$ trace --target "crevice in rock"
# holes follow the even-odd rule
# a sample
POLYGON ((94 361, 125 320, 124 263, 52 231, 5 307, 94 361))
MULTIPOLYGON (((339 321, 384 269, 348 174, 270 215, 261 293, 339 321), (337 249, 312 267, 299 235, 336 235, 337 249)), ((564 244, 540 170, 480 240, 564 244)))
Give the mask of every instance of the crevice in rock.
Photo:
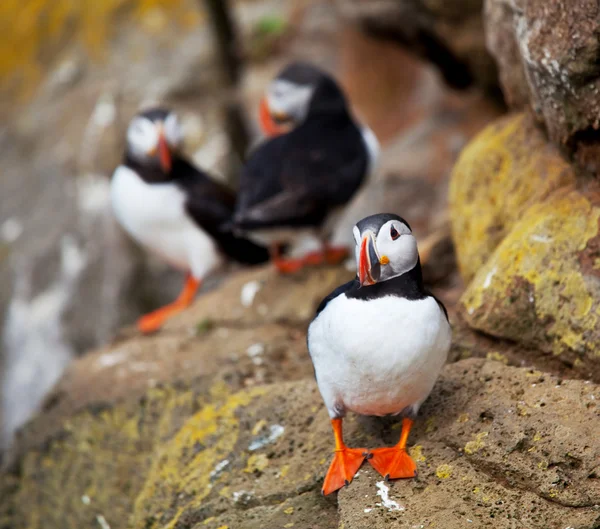
MULTIPOLYGON (((553 503, 567 508, 576 509, 588 509, 594 507, 594 503, 579 505, 575 505, 552 498, 550 498, 524 485, 522 486, 515 481, 513 482, 504 476, 505 472, 497 463, 476 458, 468 458, 468 463, 475 469, 481 472, 502 487, 506 489, 518 491, 528 492, 549 503, 553 503)), ((455 451, 458 456, 462 458, 468 457, 462 452, 457 444, 445 441, 443 445, 455 451)))

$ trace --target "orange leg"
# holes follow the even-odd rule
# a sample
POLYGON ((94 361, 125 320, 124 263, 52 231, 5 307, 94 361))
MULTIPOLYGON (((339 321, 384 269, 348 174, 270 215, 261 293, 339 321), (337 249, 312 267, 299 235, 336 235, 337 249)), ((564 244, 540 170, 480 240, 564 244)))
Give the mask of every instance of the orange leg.
POLYGON ((271 256, 277 270, 283 274, 289 274, 294 273, 306 266, 317 266, 324 263, 331 264, 338 264, 348 256, 348 249, 344 247, 330 247, 326 245, 323 251, 319 251, 311 252, 300 258, 290 259, 286 259, 282 257, 278 245, 274 245, 271 249, 271 256))
POLYGON ((158 331, 167 319, 183 310, 190 305, 201 283, 201 281, 194 278, 188 273, 184 287, 177 299, 172 303, 156 310, 140 318, 137 323, 138 328, 141 332, 146 334, 158 331))
POLYGON ((406 450, 406 445, 408 437, 414 421, 408 418, 404 418, 402 422, 402 431, 398 444, 393 447, 380 448, 370 451, 370 457, 369 462, 377 472, 381 474, 386 479, 409 478, 416 477, 417 473, 417 468, 415 463, 406 450))
POLYGON ((272 260, 278 272, 282 274, 292 274, 298 271, 304 266, 303 259, 286 259, 281 256, 280 244, 274 243, 270 249, 271 260, 272 260))
POLYGON ((357 449, 349 448, 344 444, 342 430, 342 419, 332 419, 331 422, 334 433, 335 441, 335 451, 334 456, 327 473, 323 485, 322 492, 325 496, 335 491, 350 483, 366 457, 367 453, 365 449, 357 449))
POLYGON ((349 253, 348 248, 344 246, 335 247, 327 245, 325 249, 325 260, 327 264, 334 265, 338 264, 344 261, 348 257, 349 253))

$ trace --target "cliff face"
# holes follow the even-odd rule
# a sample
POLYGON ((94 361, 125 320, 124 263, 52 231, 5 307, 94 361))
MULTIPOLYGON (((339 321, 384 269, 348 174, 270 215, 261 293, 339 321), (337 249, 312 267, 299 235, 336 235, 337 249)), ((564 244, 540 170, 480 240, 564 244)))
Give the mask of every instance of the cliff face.
MULTIPOLYGON (((153 337, 123 336, 119 342, 77 360, 47 400, 42 414, 22 432, 11 456, 9 471, 0 476, 3 497, 0 527, 81 528, 105 522, 112 528, 207 528, 351 527, 411 527, 416 524, 460 528, 471 522, 482 527, 514 527, 515 520, 531 528, 575 527, 592 529, 599 520, 600 487, 597 480, 600 388, 582 381, 566 380, 532 369, 511 367, 495 360, 463 359, 446 367, 411 436, 411 452, 420 470, 418 479, 386 483, 365 464, 356 480, 336 497, 322 498, 320 488, 333 448, 328 417, 317 390, 305 344, 305 328, 320 298, 352 274, 342 269, 324 269, 283 279, 268 268, 234 275, 221 288, 202 297, 189 311, 170 322, 161 334, 153 337)), ((399 433, 397 420, 349 417, 345 433, 349 444, 373 447, 395 442, 399 433)), ((456 347, 451 359, 468 354, 456 347)))
MULTIPOLYGON (((168 323, 157 336, 142 337, 126 327, 111 343, 72 362, 39 411, 20 433, 0 474, 0 528, 282 528, 444 527, 595 529, 600 524, 600 362, 596 348, 599 336, 598 230, 600 190, 597 183, 597 9, 591 3, 576 1, 567 11, 559 2, 337 1, 340 19, 316 1, 289 12, 296 29, 279 61, 293 56, 315 60, 337 73, 357 112, 385 141, 380 171, 345 214, 335 240, 351 241, 351 227, 358 218, 376 211, 397 211, 410 220, 428 258, 426 275, 449 308, 455 337, 449 363, 424 408, 409 441, 419 478, 386 484, 365 464, 355 481, 333 497, 322 498, 319 490, 333 449, 327 414, 322 406, 306 349, 306 328, 320 299, 353 274, 344 268, 309 269, 293 277, 280 277, 270 267, 221 275, 190 309, 168 323), (505 100, 513 112, 504 117, 487 95, 496 92, 496 65, 505 100), (367 37, 341 20, 350 21, 376 38, 367 37)), ((106 179, 120 154, 120 132, 140 100, 159 95, 184 112, 204 110, 204 127, 187 112, 189 134, 198 142, 192 147, 203 165, 228 149, 220 143, 222 125, 212 103, 214 68, 206 53, 206 31, 187 31, 188 16, 162 19, 165 9, 186 13, 187 3, 106 3, 99 14, 100 25, 111 20, 113 9, 124 9, 148 28, 118 34, 118 42, 105 40, 103 30, 74 33, 84 46, 106 45, 105 70, 101 60, 91 71, 80 67, 75 56, 56 68, 58 90, 49 75, 28 109, 8 129, 0 144, 10 167, 21 168, 27 186, 15 186, 22 173, 12 169, 0 183, 16 194, 0 192, 0 207, 9 222, 1 226, 0 283, 8 307, 6 331, 12 351, 51 351, 65 359, 106 341, 125 319, 172 296, 172 274, 138 256, 113 225, 106 204, 106 179), (98 81, 110 69, 117 68, 119 90, 98 81), (156 55, 156 61, 135 61, 136 53, 156 55)), ((400 432, 396 420, 348 417, 347 443, 380 447, 395 441, 400 432)), ((261 64, 249 70, 244 96, 252 109, 276 63, 261 64)), ((46 380, 46 387, 60 372, 30 370, 30 381, 46 380)), ((241 2, 249 10, 262 3, 241 2)))

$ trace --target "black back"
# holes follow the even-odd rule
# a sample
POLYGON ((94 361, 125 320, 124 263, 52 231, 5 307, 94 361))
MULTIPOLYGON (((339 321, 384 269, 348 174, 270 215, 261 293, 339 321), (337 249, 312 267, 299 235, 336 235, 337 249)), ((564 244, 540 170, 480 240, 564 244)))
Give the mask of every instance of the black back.
POLYGON ((286 134, 274 138, 259 146, 251 155, 240 176, 240 189, 234 224, 241 229, 251 229, 281 226, 298 227, 302 226, 319 227, 332 210, 347 203, 357 191, 365 179, 368 167, 368 153, 361 132, 345 108, 336 111, 311 114, 296 128, 286 134))

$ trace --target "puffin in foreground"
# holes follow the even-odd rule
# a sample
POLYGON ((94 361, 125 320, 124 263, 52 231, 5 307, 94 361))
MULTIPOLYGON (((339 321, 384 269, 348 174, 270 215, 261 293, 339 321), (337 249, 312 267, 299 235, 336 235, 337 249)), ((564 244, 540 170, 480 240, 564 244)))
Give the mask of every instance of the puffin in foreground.
POLYGON ((336 289, 322 301, 308 331, 308 347, 314 366, 318 386, 330 416, 335 438, 335 455, 325 478, 322 491, 328 494, 350 483, 365 458, 384 477, 390 479, 415 477, 417 466, 405 449, 408 436, 419 409, 430 393, 446 360, 451 343, 451 330, 446 310, 442 303, 424 289, 416 240, 407 222, 395 214, 378 214, 364 218, 352 228, 356 244, 357 277, 336 289), (350 448, 343 443, 342 420, 348 410, 363 415, 402 415, 402 430, 398 444, 392 447, 372 449, 350 448))
POLYGON ((332 247, 326 242, 335 224, 336 217, 364 183, 374 168, 379 150, 378 141, 371 130, 358 124, 351 114, 342 91, 333 78, 313 66, 303 63, 293 63, 282 71, 271 83, 261 105, 261 124, 267 135, 271 137, 252 152, 240 176, 240 190, 231 229, 271 248, 272 259, 280 272, 294 272, 307 264, 337 263, 346 257, 348 250, 344 247, 332 247), (291 256, 309 241, 313 250, 294 258, 282 258, 280 251, 283 244, 291 248, 291 256))
POLYGON ((136 241, 172 265, 186 273, 185 286, 176 301, 139 319, 137 328, 146 333, 157 331, 167 319, 187 307, 192 301, 204 278, 230 258, 244 264, 256 264, 269 261, 268 250, 247 240, 222 231, 222 226, 232 218, 236 197, 232 191, 192 165, 178 153, 183 139, 177 115, 160 107, 140 113, 131 120, 127 132, 127 145, 123 161, 114 172, 111 183, 111 200, 114 213, 119 223, 136 241))

